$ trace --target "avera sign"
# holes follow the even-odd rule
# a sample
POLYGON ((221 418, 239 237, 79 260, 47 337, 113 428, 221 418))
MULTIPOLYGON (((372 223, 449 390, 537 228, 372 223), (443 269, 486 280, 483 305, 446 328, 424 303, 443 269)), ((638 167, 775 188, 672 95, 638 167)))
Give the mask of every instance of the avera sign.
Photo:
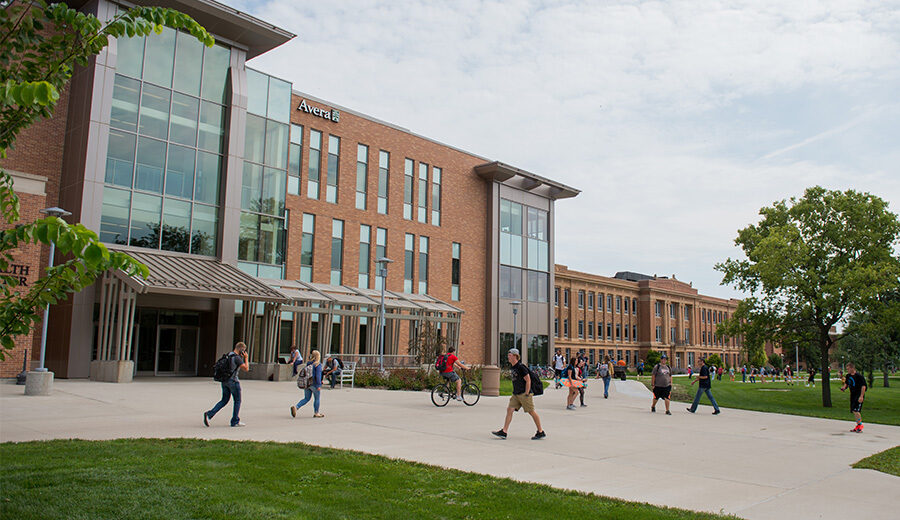
POLYGON ((298 107, 298 110, 301 110, 334 122, 339 122, 340 118, 340 112, 334 109, 328 110, 307 104, 304 98, 298 107))

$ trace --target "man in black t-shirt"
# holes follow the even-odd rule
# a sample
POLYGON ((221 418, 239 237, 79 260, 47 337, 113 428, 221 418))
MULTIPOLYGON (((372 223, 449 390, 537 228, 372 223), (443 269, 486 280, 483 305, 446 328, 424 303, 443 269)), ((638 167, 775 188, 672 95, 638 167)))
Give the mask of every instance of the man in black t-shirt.
POLYGON ((713 415, 717 415, 721 412, 711 392, 711 380, 710 376, 711 372, 704 359, 700 358, 701 367, 698 378, 692 381, 691 385, 698 381, 700 382, 699 386, 691 407, 686 408, 689 413, 695 413, 702 393, 705 393, 710 400, 714 408, 713 415))
POLYGON ((843 385, 840 389, 843 393, 849 386, 850 390, 850 411, 854 414, 856 421, 856 425, 850 432, 861 433, 863 430, 863 425, 861 421, 861 411, 865 394, 867 389, 867 385, 864 377, 856 371, 856 366, 852 363, 848 363, 847 368, 848 372, 843 385))
POLYGON ((511 372, 513 388, 513 394, 510 399, 503 428, 497 431, 492 432, 492 434, 503 439, 507 439, 507 433, 514 412, 521 408, 526 412, 530 414, 538 430, 531 440, 539 440, 547 436, 541 426, 540 419, 534 408, 530 373, 527 367, 521 363, 519 349, 513 348, 508 351, 508 360, 511 366, 511 372))
POLYGON ((230 365, 230 377, 226 380, 221 382, 222 396, 221 400, 211 409, 203 413, 203 422, 205 426, 209 427, 209 422, 218 411, 228 404, 229 400, 233 399, 233 411, 231 422, 231 427, 242 427, 246 425, 240 421, 239 414, 241 403, 241 388, 238 375, 238 370, 249 371, 248 353, 246 345, 242 342, 238 342, 234 347, 232 352, 228 354, 228 358, 230 365))

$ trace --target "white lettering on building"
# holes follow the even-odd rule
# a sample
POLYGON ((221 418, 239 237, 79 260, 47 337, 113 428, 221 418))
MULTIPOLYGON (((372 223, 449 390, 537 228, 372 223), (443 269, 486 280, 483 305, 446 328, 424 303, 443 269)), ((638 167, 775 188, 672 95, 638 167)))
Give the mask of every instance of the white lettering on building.
POLYGON ((307 104, 304 98, 298 107, 298 109, 303 111, 331 121, 338 122, 340 121, 340 112, 334 109, 329 110, 307 104))

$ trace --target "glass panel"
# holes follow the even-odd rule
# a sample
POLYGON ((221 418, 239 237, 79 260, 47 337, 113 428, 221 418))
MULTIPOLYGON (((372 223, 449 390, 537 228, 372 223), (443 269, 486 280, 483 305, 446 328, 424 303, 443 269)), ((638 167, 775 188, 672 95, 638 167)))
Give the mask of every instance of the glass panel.
POLYGON ((299 195, 300 183, 300 178, 295 176, 289 176, 287 183, 287 190, 289 194, 294 195, 299 195))
POLYGON ((510 232, 514 235, 522 235, 522 210, 523 208, 521 204, 514 203, 510 203, 510 222, 509 220, 510 232))
POLYGON ((146 135, 163 139, 167 138, 171 91, 151 85, 145 84, 143 90, 141 99, 139 133, 146 135))
POLYGON ((219 153, 223 152, 223 143, 225 119, 225 112, 224 107, 203 100, 200 107, 200 114, 199 135, 198 144, 199 148, 219 153))
POLYGON ((246 125, 245 150, 244 155, 245 160, 263 164, 265 148, 264 146, 265 136, 266 122, 264 118, 255 116, 248 114, 246 125))
POLYGON ((241 208, 243 209, 257 212, 261 212, 262 177, 263 167, 261 166, 245 162, 242 180, 242 189, 241 208))
POLYGON ((267 115, 271 119, 284 123, 288 123, 290 119, 291 97, 291 90, 292 86, 290 82, 270 77, 269 85, 267 115))
POLYGON ((288 170, 291 175, 298 176, 300 175, 301 162, 302 156, 302 147, 298 144, 291 143, 289 146, 289 157, 288 170))
POLYGON ((241 216, 238 257, 240 260, 253 261, 258 261, 259 229, 259 216, 254 214, 246 213, 242 212, 241 216))
POLYGON ((279 216, 283 215, 285 207, 286 173, 282 170, 278 170, 271 168, 265 168, 263 183, 262 204, 260 212, 279 216))
POLYGON ((146 59, 144 65, 143 80, 168 88, 172 83, 176 31, 165 26, 161 34, 152 33, 146 37, 147 41, 146 48, 146 59))
POLYGON ((199 204, 195 204, 193 210, 192 222, 191 253, 201 255, 216 256, 217 232, 217 208, 199 204))
POLYGON ((294 144, 301 145, 303 144, 303 127, 295 124, 290 124, 290 142, 294 144))
POLYGON ((176 40, 176 50, 174 84, 174 89, 195 96, 199 96, 201 71, 202 71, 201 65, 204 46, 195 38, 188 33, 178 32, 176 40))
POLYGON ((137 131, 138 110, 138 106, 140 99, 140 82, 117 74, 115 78, 112 103, 110 123, 112 127, 135 132, 137 131))
POLYGON ((283 263, 283 247, 284 230, 283 219, 271 217, 261 216, 259 219, 259 236, 260 262, 272 264, 279 264, 283 263))
POLYGON ((131 38, 123 37, 117 39, 116 44, 117 53, 116 64, 116 72, 135 78, 140 78, 143 62, 145 37, 135 37, 131 38))
POLYGON ((199 99, 178 93, 174 93, 172 101, 172 110, 170 128, 170 141, 190 146, 196 146, 199 103, 199 99))
POLYGON ((166 145, 164 142, 139 136, 138 140, 136 176, 135 189, 161 193, 162 189, 163 173, 164 163, 166 155, 166 145))
POLYGON ((161 245, 161 249, 165 250, 181 252, 189 252, 190 240, 191 203, 187 201, 183 201, 166 198, 165 201, 163 217, 163 231, 161 245))
POLYGON ((133 198, 130 232, 130 245, 155 249, 159 248, 159 239, 162 198, 158 196, 134 193, 133 198))
POLYGON ((169 145, 168 158, 166 169, 166 177, 165 194, 190 199, 193 193, 195 150, 175 145, 169 145))
POLYGON ((276 168, 283 169, 287 168, 288 144, 288 125, 279 123, 272 121, 266 121, 265 152, 265 164, 276 168))
POLYGON ((221 166, 222 160, 221 156, 204 152, 198 152, 196 172, 196 177, 194 189, 194 199, 198 201, 214 204, 218 204, 219 200, 219 188, 221 172, 221 166))
POLYGON ((266 117, 269 76, 248 68, 247 70, 248 100, 248 105, 247 109, 248 113, 266 117))
POLYGON ((103 192, 103 201, 99 239, 104 243, 127 244, 129 213, 131 202, 131 193, 128 191, 110 188, 106 187, 103 192))
POLYGON ((227 103, 226 95, 227 77, 230 64, 230 49, 220 45, 214 45, 213 47, 204 49, 203 75, 202 79, 201 98, 208 99, 223 104, 227 103))
POLYGON ((114 184, 131 188, 134 163, 135 147, 136 137, 132 134, 125 133, 114 130, 110 130, 105 177, 105 182, 109 184, 114 184))

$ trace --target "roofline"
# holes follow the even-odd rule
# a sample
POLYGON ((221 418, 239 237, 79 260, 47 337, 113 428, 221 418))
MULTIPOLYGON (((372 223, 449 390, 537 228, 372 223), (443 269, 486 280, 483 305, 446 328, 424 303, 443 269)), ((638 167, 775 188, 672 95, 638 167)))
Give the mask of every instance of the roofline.
POLYGON ((476 166, 474 169, 477 174, 487 180, 502 182, 510 179, 516 176, 522 177, 534 183, 530 189, 543 185, 550 187, 550 198, 554 200, 564 198, 571 198, 577 196, 581 191, 566 185, 527 171, 504 163, 499 161, 496 161, 476 166))

